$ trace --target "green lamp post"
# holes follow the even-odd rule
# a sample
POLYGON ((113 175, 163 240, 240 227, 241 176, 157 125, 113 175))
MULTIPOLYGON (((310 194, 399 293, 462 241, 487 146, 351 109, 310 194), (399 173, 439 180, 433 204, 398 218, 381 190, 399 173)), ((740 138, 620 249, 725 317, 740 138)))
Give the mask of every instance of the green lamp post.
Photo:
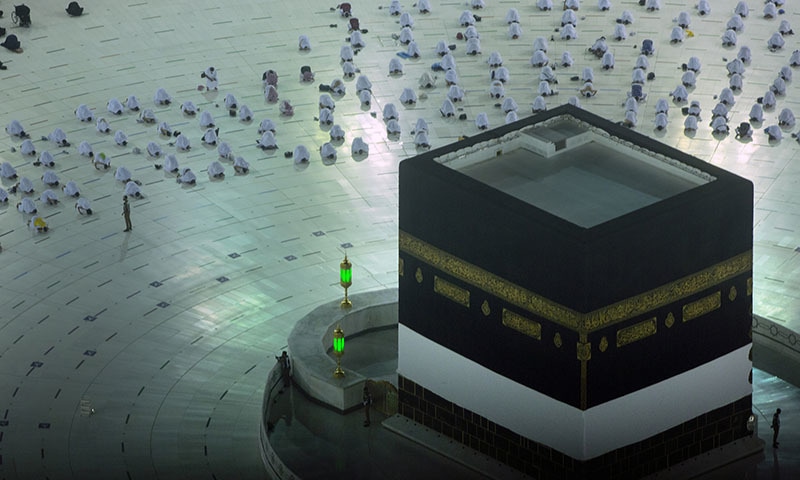
POLYGON ((345 292, 345 296, 341 303, 341 308, 350 308, 352 304, 348 297, 348 289, 352 284, 352 263, 348 259, 346 254, 344 260, 340 264, 340 285, 344 288, 345 292))
POLYGON ((337 325, 333 333, 333 352, 336 357, 337 361, 337 365, 333 373, 334 377, 340 378, 345 376, 345 372, 341 369, 341 357, 344 353, 344 333, 340 325, 337 325))

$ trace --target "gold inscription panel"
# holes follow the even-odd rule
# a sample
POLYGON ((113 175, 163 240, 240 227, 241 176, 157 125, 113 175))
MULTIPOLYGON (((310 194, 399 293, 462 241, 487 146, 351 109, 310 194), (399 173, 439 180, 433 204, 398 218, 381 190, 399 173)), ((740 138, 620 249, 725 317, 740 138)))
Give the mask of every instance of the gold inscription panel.
POLYGON ((711 312, 721 307, 721 291, 717 291, 712 294, 690 303, 684 305, 682 309, 683 323, 711 312))
POLYGON ((657 319, 653 317, 646 320, 630 326, 621 329, 617 331, 617 347, 621 347, 653 335, 657 333, 657 319))
POLYGON ((434 292, 447 298, 463 306, 468 308, 470 304, 470 292, 467 290, 457 286, 443 279, 438 276, 434 276, 434 292))
POLYGON ((502 324, 507 327, 511 328, 538 340, 541 340, 541 323, 529 319, 512 311, 508 310, 504 308, 502 312, 502 324))

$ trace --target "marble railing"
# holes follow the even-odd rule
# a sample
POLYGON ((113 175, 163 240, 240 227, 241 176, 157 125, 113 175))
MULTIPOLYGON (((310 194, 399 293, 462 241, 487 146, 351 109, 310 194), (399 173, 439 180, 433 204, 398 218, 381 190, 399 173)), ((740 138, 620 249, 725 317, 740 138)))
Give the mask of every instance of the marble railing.
MULTIPOLYGON (((348 370, 346 376, 339 378, 332 376, 337 363, 328 353, 332 346, 333 332, 337 325, 342 325, 346 339, 374 330, 398 324, 397 302, 398 298, 398 289, 386 289, 370 292, 357 294, 350 297, 353 306, 349 309, 341 309, 339 300, 321 305, 297 322, 288 339, 288 348, 292 364, 292 376, 294 384, 302 389, 311 397, 341 412, 346 412, 361 405, 362 398, 362 389, 367 378, 356 371, 348 370)), ((346 369, 347 346, 341 361, 346 369)))

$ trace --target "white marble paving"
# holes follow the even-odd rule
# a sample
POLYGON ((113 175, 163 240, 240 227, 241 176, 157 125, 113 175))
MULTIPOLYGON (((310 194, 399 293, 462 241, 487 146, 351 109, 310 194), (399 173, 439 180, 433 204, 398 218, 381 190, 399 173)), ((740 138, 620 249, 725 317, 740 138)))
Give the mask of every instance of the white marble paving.
MULTIPOLYGON (((387 76, 389 59, 403 49, 392 37, 400 28, 379 2, 351 2, 368 44, 354 62, 373 81, 372 108, 360 107, 353 80, 346 80, 348 94, 338 100, 334 118, 347 132, 334 166, 323 166, 317 149, 329 136, 316 122, 318 86, 342 75, 337 56, 347 34, 345 24, 324 1, 258 2, 253 0, 87 3, 85 17, 67 18, 61 1, 43 0, 32 6, 32 29, 13 28, 7 13, 0 23, 22 39, 24 54, 0 53, 9 70, 0 71, 0 124, 16 117, 27 127, 37 148, 56 154, 56 171, 62 181, 75 180, 96 211, 92 217, 79 217, 69 199, 54 207, 39 206, 52 229, 46 234, 33 234, 15 208, 16 194, 0 213, 0 420, 7 420, 0 443, 0 478, 259 478, 258 422, 263 380, 296 320, 317 305, 341 296, 337 270, 345 249, 355 266, 352 293, 397 285, 397 162, 416 153, 411 132, 418 117, 427 119, 434 148, 477 132, 472 119, 485 110, 496 127, 505 117, 488 97, 488 52, 500 50, 512 75, 506 89, 527 116, 537 84, 538 69, 530 69, 531 44, 538 34, 550 38, 551 60, 568 48, 575 59, 575 67, 557 70, 560 94, 547 100, 551 107, 565 102, 580 86, 569 78, 593 65, 599 96, 581 101, 586 109, 619 121, 636 49, 643 37, 656 40, 656 54, 649 60, 656 79, 644 85, 649 101, 641 105, 637 130, 746 177, 755 183, 754 311, 760 315, 800 331, 798 288, 798 145, 787 134, 781 143, 769 143, 759 129, 752 142, 714 138, 707 127, 714 98, 727 83, 725 64, 738 50, 719 46, 719 37, 736 1, 714 1, 712 15, 701 18, 685 3, 664 3, 660 12, 647 13, 633 1, 615 1, 610 12, 600 12, 590 0, 579 10, 578 40, 562 41, 555 32, 562 11, 536 12, 531 2, 489 0, 478 24, 484 55, 469 58, 455 36, 464 2, 436 2, 431 15, 420 15, 405 1, 415 20, 414 36, 424 55, 419 60, 406 60, 404 76, 387 76), (193 149, 177 157, 198 174, 196 187, 180 187, 145 155, 131 153, 153 139, 170 154, 169 138, 157 136, 155 126, 139 124, 131 112, 115 118, 104 110, 108 98, 132 95, 191 138, 193 149), (443 80, 411 109, 398 104, 402 87, 412 87, 436 59, 432 48, 440 38, 459 45, 454 53, 465 96, 466 122, 438 116, 446 92, 443 80), (700 100, 704 111, 700 129, 692 138, 683 134, 680 106, 671 106, 668 130, 657 134, 653 129, 653 105, 678 85, 680 63, 699 55, 704 67, 689 98, 700 100), (211 182, 204 171, 216 152, 201 145, 197 119, 183 117, 177 106, 188 98, 215 115, 223 139, 252 164, 249 176, 235 176, 229 163, 225 180, 211 182), (133 232, 125 235, 121 211, 122 186, 113 180, 113 170, 99 173, 74 148, 83 139, 112 157, 112 166, 126 165, 141 182, 145 198, 132 201, 133 232), (611 36, 615 17, 626 8, 637 17, 625 42, 609 41, 617 66, 607 73, 585 49, 599 35, 611 36), (75 119, 73 110, 82 102, 130 136, 127 148, 75 119), (296 106, 293 118, 281 118, 276 105, 264 102, 260 74, 269 67, 279 72, 279 95, 296 106), (276 121, 279 150, 266 154, 255 147, 257 123, 266 116, 276 121), (672 20, 680 9, 690 9, 694 36, 677 45, 667 43, 672 20), (244 124, 217 106, 230 91, 254 110, 256 121, 244 124), (387 102, 398 105, 403 132, 398 141, 387 139, 380 112, 387 102), (513 6, 523 15, 523 37, 517 41, 506 38, 505 11, 513 6), (212 63, 220 72, 220 92, 198 92, 199 73, 212 63), (311 164, 300 169, 282 155, 302 143, 312 152, 311 164), (355 135, 363 136, 372 149, 368 158, 354 162, 349 147, 355 135), (64 150, 39 139, 59 126, 74 145, 64 150), (155 88, 166 87, 176 102, 168 108, 152 106, 155 88), (308 63, 318 76, 313 86, 298 82, 299 67, 308 63), (294 43, 301 32, 310 35, 313 50, 299 55, 294 43), (88 418, 80 415, 80 399, 90 399, 97 412, 88 418)), ((754 55, 731 113, 732 127, 745 119, 756 97, 761 97, 798 42, 790 36, 783 51, 769 53, 765 43, 780 21, 760 18, 761 2, 753 2, 738 43, 750 45, 754 55)), ((9 161, 41 191, 41 169, 15 151, 20 142, 4 134, 0 134, 0 161, 9 161)), ((798 108, 796 79, 773 111, 766 112, 764 126, 774 123, 781 107, 798 108)), ((800 29, 800 20, 790 4, 784 17, 800 29)))

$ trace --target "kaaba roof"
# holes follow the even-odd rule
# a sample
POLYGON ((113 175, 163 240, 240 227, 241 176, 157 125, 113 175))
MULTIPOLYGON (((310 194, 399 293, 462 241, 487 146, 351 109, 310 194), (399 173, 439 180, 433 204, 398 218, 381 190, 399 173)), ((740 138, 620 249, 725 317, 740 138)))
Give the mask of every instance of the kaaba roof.
POLYGON ((439 162, 486 184, 582 227, 590 227, 596 225, 714 180, 713 176, 664 155, 639 148, 566 113, 502 136, 499 140, 488 140, 437 158, 439 162), (497 155, 497 147, 502 147, 502 153, 497 155))
POLYGON ((432 158, 437 162, 580 227, 588 228, 713 181, 725 173, 685 154, 632 132, 628 129, 566 104, 546 114, 541 114, 436 151, 432 158))

